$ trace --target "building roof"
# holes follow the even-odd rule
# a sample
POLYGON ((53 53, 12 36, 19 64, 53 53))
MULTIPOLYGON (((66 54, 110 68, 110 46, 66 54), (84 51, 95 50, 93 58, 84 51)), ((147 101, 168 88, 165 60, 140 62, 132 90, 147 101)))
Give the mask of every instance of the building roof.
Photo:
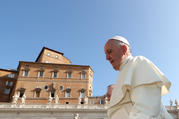
POLYGON ((88 65, 81 65, 67 64, 63 64, 51 63, 47 63, 35 62, 23 61, 19 61, 19 64, 17 69, 19 70, 20 65, 23 63, 30 64, 35 64, 39 65, 37 64, 42 65, 49 65, 62 66, 70 66, 83 67, 88 67, 94 72, 90 66, 88 65))
POLYGON ((11 69, 1 69, 0 67, 0 70, 4 71, 13 72, 17 72, 17 70, 11 69))
POLYGON ((55 50, 45 47, 43 47, 36 60, 35 61, 36 63, 45 49, 55 52, 62 55, 63 57, 64 53, 59 52, 55 50))

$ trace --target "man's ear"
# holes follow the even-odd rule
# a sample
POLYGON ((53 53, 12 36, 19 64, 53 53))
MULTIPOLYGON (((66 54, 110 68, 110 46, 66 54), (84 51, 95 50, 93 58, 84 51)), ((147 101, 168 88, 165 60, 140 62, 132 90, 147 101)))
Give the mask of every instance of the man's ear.
POLYGON ((127 50, 127 46, 125 45, 122 46, 123 52, 123 54, 126 54, 127 50))

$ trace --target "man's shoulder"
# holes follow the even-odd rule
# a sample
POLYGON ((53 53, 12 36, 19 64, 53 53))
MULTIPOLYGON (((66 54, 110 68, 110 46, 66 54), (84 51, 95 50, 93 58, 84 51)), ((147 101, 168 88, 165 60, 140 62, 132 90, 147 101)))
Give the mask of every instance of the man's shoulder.
POLYGON ((133 60, 139 62, 149 62, 151 61, 147 58, 143 56, 137 56, 133 57, 133 60))

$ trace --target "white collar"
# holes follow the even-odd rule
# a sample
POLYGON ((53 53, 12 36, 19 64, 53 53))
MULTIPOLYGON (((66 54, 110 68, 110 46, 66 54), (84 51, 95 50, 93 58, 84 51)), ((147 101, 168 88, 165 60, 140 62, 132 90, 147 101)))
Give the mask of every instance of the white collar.
POLYGON ((121 63, 119 69, 119 71, 123 69, 124 66, 128 63, 129 59, 133 58, 132 54, 131 56, 126 57, 121 63))

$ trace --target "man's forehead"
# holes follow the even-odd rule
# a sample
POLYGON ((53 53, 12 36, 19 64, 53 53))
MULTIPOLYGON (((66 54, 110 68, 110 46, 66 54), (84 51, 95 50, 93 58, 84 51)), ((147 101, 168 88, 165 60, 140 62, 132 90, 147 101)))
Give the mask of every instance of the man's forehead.
POLYGON ((114 41, 110 39, 111 40, 108 40, 105 46, 108 48, 112 48, 113 47, 115 42, 114 41))
POLYGON ((108 47, 112 45, 112 40, 108 40, 105 45, 105 47, 108 47))
POLYGON ((110 50, 108 49, 112 49, 111 48, 109 44, 106 44, 104 48, 105 51, 110 50))

